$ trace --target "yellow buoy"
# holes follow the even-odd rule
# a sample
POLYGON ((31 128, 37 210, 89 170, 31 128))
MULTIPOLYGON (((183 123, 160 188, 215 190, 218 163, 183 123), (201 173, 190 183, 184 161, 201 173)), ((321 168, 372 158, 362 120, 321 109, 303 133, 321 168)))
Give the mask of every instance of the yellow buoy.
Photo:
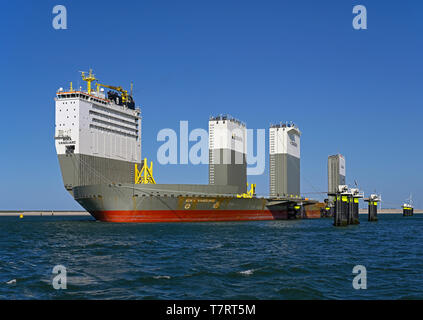
POLYGON ((23 218, 23 214, 20 214, 19 218, 22 219, 23 218))

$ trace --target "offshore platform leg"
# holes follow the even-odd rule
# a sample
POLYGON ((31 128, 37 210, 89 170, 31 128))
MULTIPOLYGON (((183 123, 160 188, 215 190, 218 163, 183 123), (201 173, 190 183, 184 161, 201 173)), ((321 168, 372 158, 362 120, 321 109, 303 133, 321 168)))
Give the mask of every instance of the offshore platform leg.
POLYGON ((354 215, 353 198, 350 196, 347 197, 348 209, 348 224, 354 224, 354 215))
POLYGON ((377 221, 378 221, 377 212, 377 202, 372 201, 368 201, 368 221, 372 222, 377 221))
POLYGON ((326 207, 321 209, 321 217, 324 218, 332 217, 331 212, 331 207, 326 206, 326 207))
POLYGON ((337 193, 335 199, 335 211, 334 226, 340 226, 355 225, 359 224, 359 198, 363 198, 363 193, 357 188, 349 188, 345 185, 340 185, 337 193))
POLYGON ((335 205, 334 222, 334 226, 344 226, 348 225, 348 203, 345 196, 337 195, 335 199, 335 205))
POLYGON ((341 196, 342 214, 342 224, 340 225, 344 226, 348 225, 349 219, 348 221, 349 215, 349 201, 348 196, 341 196))
POLYGON ((378 221, 377 212, 378 208, 377 210, 378 203, 381 201, 381 197, 376 194, 372 194, 369 198, 365 199, 364 201, 368 202, 368 221, 372 222, 377 221, 378 221))
POLYGON ((357 198, 353 197, 352 199, 351 197, 352 202, 353 212, 353 219, 352 224, 359 224, 359 198, 357 198))
POLYGON ((334 221, 333 225, 335 226, 339 226, 340 224, 340 216, 341 208, 339 202, 338 196, 336 196, 334 200, 333 215, 334 221))
POLYGON ((293 212, 293 219, 305 219, 306 217, 305 207, 303 205, 297 204, 293 207, 294 214, 293 212))
POLYGON ((414 211, 412 207, 403 207, 403 216, 413 216, 413 211, 414 211))

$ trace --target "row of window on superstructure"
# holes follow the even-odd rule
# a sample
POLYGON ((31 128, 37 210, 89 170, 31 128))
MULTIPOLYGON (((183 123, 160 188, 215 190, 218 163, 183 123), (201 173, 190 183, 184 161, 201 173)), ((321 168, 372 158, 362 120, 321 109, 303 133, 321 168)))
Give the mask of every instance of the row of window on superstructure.
POLYGON ((131 132, 137 134, 138 132, 138 130, 136 129, 126 127, 121 125, 106 121, 97 118, 93 118, 92 121, 95 122, 110 126, 121 129, 130 131, 131 132))
POLYGON ((93 105, 92 108, 94 109, 101 110, 105 112, 112 113, 112 114, 120 116, 133 121, 133 122, 137 122, 138 121, 138 117, 133 115, 127 114, 123 112, 118 111, 111 108, 106 108, 101 106, 93 105))
POLYGON ((128 137, 132 137, 137 139, 138 141, 138 136, 136 135, 123 132, 115 130, 108 128, 107 128, 92 124, 90 124, 90 128, 96 129, 102 131, 110 133, 112 133, 128 137))
POLYGON ((137 129, 138 127, 138 122, 133 122, 119 118, 113 116, 100 113, 96 111, 90 110, 89 113, 91 115, 97 116, 108 120, 112 120, 125 124, 133 126, 137 129))

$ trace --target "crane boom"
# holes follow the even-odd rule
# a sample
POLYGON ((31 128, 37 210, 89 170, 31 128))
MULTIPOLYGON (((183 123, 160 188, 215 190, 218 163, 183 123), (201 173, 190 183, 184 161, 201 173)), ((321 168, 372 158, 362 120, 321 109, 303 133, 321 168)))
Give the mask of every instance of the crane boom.
POLYGON ((116 91, 121 92, 122 96, 122 102, 125 103, 128 101, 128 91, 123 89, 122 87, 113 86, 109 85, 101 84, 97 82, 96 84, 97 88, 97 92, 98 92, 100 87, 105 87, 116 91))

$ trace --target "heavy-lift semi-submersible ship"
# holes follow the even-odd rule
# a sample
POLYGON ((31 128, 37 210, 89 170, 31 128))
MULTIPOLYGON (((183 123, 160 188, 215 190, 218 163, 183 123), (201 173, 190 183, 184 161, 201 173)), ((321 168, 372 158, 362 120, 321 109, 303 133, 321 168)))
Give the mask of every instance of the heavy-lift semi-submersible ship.
POLYGON ((152 164, 148 166, 147 161, 141 159, 141 108, 136 107, 131 92, 119 87, 99 83, 90 70, 89 74, 82 73, 82 78, 87 84, 87 91, 73 89, 71 82, 69 90, 59 89, 56 94, 56 116, 55 143, 64 185, 77 202, 97 220, 112 222, 182 222, 264 220, 299 218, 319 218, 321 206, 316 202, 300 197, 300 132, 296 126, 283 124, 271 126, 269 130, 270 140, 270 197, 256 197, 254 184, 247 191, 246 136, 246 127, 244 123, 227 116, 214 117, 209 119, 209 185, 179 184, 156 184, 152 172, 152 164), (106 95, 103 88, 110 89, 106 95))

